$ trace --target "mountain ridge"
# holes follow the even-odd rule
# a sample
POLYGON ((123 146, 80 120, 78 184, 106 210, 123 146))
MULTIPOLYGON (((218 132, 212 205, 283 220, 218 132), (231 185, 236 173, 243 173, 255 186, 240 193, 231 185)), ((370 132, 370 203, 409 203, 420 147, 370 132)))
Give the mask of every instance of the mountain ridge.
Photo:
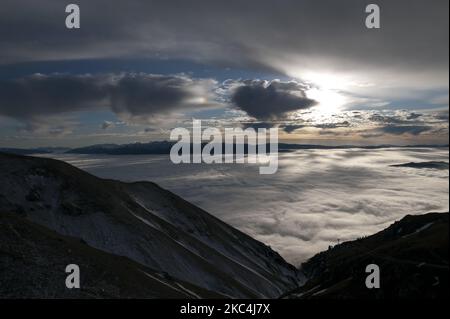
POLYGON ((300 266, 308 279, 304 285, 282 296, 286 298, 299 299, 375 299, 446 298, 450 295, 449 280, 449 212, 445 213, 429 213, 421 215, 407 215, 387 228, 375 234, 352 241, 342 243, 317 254, 300 266), (380 289, 367 289, 365 282, 367 275, 365 267, 370 264, 374 264, 380 267, 380 289))
POLYGON ((165 273, 157 272, 133 261, 126 257, 114 255, 92 248, 82 241, 76 238, 61 235, 47 228, 31 222, 15 213, 0 212, 0 248, 2 268, 9 271, 0 271, 0 298, 160 298, 175 299, 184 298, 192 299, 205 298, 226 298, 225 296, 212 292, 182 281, 172 278, 165 273), (80 289, 67 289, 65 285, 65 267, 69 264, 82 265, 82 272, 80 289))
MULTIPOLYGON (((94 154, 117 155, 163 155, 170 154, 171 147, 177 142, 169 141, 152 141, 154 142, 119 144, 96 144, 87 146, 70 148, 58 147, 21 148, 0 148, 0 152, 23 155, 60 153, 75 154, 94 154)), ((304 149, 345 149, 352 148, 369 149, 392 148, 424 148, 428 147, 437 148, 448 148, 449 144, 441 145, 428 145, 424 144, 414 145, 392 145, 388 144, 384 145, 339 145, 333 146, 310 144, 300 144, 278 143, 279 152, 285 152, 304 149)), ((248 149, 247 144, 244 144, 244 152, 248 149)), ((202 147, 207 144, 203 142, 202 147)))
POLYGON ((90 246, 108 253, 127 257, 136 262, 157 271, 168 273, 171 277, 185 281, 202 288, 225 296, 245 298, 269 298, 278 296, 285 290, 299 285, 303 281, 301 273, 270 248, 228 225, 190 203, 152 183, 147 182, 129 183, 100 179, 66 163, 52 159, 15 155, 0 154, 0 206, 2 211, 11 212, 65 236, 80 238, 90 246))

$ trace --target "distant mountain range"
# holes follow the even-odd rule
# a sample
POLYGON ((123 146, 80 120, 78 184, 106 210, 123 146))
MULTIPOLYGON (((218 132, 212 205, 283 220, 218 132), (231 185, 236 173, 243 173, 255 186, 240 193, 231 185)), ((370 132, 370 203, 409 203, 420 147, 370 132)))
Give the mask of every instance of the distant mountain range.
MULTIPOLYGON (((77 148, 47 147, 25 149, 17 148, 0 148, 0 152, 24 155, 51 153, 93 154, 124 155, 155 154, 169 154, 172 147, 176 142, 170 141, 153 141, 155 142, 141 143, 119 144, 100 144, 77 148)), ((406 146, 384 145, 367 146, 345 145, 332 146, 308 144, 295 144, 279 143, 278 147, 280 152, 286 152, 303 149, 345 149, 352 148, 373 149, 399 147, 439 147, 441 148, 448 147, 448 145, 412 145, 406 146)), ((246 143, 244 146, 245 153, 247 154, 248 146, 246 143)), ((202 143, 203 146, 208 143, 202 143)))
POLYGON ((0 152, 12 154, 24 155, 39 154, 61 153, 64 153, 70 151, 70 148, 56 147, 41 147, 37 148, 24 148, 26 149, 20 148, 0 148, 0 152))
POLYGON ((411 162, 400 164, 390 165, 393 167, 401 167, 418 168, 418 169, 422 168, 426 168, 444 170, 449 169, 449 163, 441 161, 429 161, 425 162, 411 162))

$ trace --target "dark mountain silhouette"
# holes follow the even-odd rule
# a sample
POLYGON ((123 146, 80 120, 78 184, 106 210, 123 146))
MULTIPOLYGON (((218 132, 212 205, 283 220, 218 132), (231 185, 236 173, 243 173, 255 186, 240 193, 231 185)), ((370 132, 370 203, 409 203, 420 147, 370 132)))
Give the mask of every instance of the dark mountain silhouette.
POLYGON ((363 298, 368 299, 435 298, 448 298, 449 294, 449 213, 430 213, 423 215, 408 215, 384 230, 371 236, 353 241, 345 242, 318 254, 302 265, 301 269, 309 279, 304 286, 284 295, 285 298, 317 299, 321 298, 344 299, 363 298), (380 269, 380 289, 368 289, 364 283, 368 274, 365 270, 368 264, 377 264, 380 269))
POLYGON ((0 212, 0 262, 1 266, 0 277, 0 298, 224 298, 224 296, 173 278, 163 272, 157 272, 133 261, 126 257, 117 256, 91 247, 80 239, 61 235, 47 228, 31 222, 15 213, 8 213, 0 212), (75 264, 82 267, 81 285, 80 289, 67 289, 65 285, 66 274, 65 269, 68 264, 75 264))
MULTIPOLYGON (((192 286, 201 287, 204 294, 246 298, 256 297, 261 298, 277 297, 285 291, 294 288, 302 282, 302 277, 298 271, 267 246, 224 223, 197 207, 152 183, 147 182, 127 183, 97 178, 66 163, 50 159, 0 154, 0 212, 10 214, 25 221, 23 231, 10 233, 11 240, 2 242, 1 263, 8 262, 13 268, 14 262, 5 258, 12 252, 8 242, 17 244, 20 251, 29 251, 33 248, 42 250, 42 265, 52 264, 53 254, 68 248, 63 243, 76 246, 72 251, 79 250, 81 255, 72 259, 79 260, 81 271, 92 266, 83 254, 91 255, 98 254, 104 260, 111 260, 111 265, 119 269, 115 276, 120 276, 125 267, 135 267, 134 274, 143 269, 151 269, 153 273, 165 273, 176 282, 188 282, 192 286), (69 237, 83 242, 92 249, 81 251, 69 237), (30 235, 29 240, 32 244, 19 243, 28 228, 30 235), (123 258, 118 256, 126 257, 135 263, 119 264, 123 258), (53 253, 50 249, 54 240, 60 240, 53 253), (40 240, 46 234, 50 236, 48 240, 40 240), (117 256, 117 265, 114 260, 112 256, 117 256)), ((3 214, 3 220, 14 228, 20 221, 3 214)), ((109 272, 108 263, 99 264, 92 270, 109 272)), ((36 289, 48 281, 29 281, 36 289)), ((48 271, 60 274, 60 265, 56 265, 48 271)), ((21 269, 21 262, 17 260, 17 269, 31 272, 31 268, 21 269)), ((169 296, 169 292, 164 292, 159 297, 169 296)), ((65 258, 66 263, 73 258, 65 258)))

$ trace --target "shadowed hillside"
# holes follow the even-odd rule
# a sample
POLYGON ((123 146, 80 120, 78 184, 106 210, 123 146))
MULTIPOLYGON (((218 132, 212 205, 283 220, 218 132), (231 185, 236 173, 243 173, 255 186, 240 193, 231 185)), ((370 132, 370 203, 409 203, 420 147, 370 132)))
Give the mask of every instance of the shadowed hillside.
POLYGON ((443 298, 449 296, 449 255, 448 251, 449 233, 449 213, 431 213, 423 215, 413 216, 409 215, 382 231, 371 236, 353 241, 343 243, 318 254, 303 264, 301 268, 309 279, 304 286, 285 295, 285 297, 306 299, 311 298, 334 298, 338 299, 357 298, 443 298), (366 289, 365 280, 368 275, 365 270, 368 264, 377 264, 380 269, 380 289, 366 289))
POLYGON ((0 213, 0 262, 2 271, 0 273, 0 298, 7 298, 224 298, 224 296, 172 278, 165 273, 156 272, 125 257, 121 257, 103 252, 87 245, 82 240, 60 235, 46 228, 30 222, 14 213, 0 213), (82 268, 80 289, 67 289, 65 285, 66 274, 65 269, 68 264, 76 264, 82 268))
MULTIPOLYGON (((127 257, 141 267, 147 267, 158 273, 165 273, 175 280, 187 282, 224 296, 245 298, 256 297, 265 298, 278 296, 282 293, 299 285, 302 279, 299 272, 268 247, 226 224, 202 210, 152 183, 142 182, 129 184, 111 180, 100 179, 65 163, 57 160, 0 154, 0 211, 10 213, 27 221, 22 227, 29 227, 31 234, 35 234, 33 225, 39 225, 54 236, 71 237, 84 242, 87 246, 113 255, 127 257)), ((51 244, 40 247, 36 241, 37 249, 41 249, 43 260, 52 258, 51 244)), ((80 264, 81 271, 90 264, 86 259, 87 264, 80 264)), ((2 255, 2 262, 11 262, 2 255)), ((20 236, 15 236, 12 242, 20 240, 20 236)), ((54 249, 66 249, 62 244, 54 249)), ((21 286, 13 288, 19 292, 21 286)), ((159 298, 169 295, 162 293, 159 298)), ((148 296, 158 297, 157 293, 148 296)), ((85 260, 82 253, 81 261, 85 260)))

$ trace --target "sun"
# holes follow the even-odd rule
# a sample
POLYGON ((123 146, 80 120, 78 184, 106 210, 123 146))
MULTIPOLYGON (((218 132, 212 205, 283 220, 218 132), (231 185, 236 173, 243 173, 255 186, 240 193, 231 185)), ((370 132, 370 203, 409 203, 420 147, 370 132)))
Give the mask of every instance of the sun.
POLYGON ((312 113, 322 118, 329 116, 336 113, 340 112, 346 103, 346 98, 343 94, 342 91, 351 86, 351 78, 347 75, 339 73, 339 74, 331 72, 306 72, 302 78, 308 82, 311 86, 311 88, 305 92, 308 98, 315 99, 318 103, 315 107, 311 109, 312 113))
POLYGON ((330 116, 333 114, 340 112, 345 103, 345 98, 339 91, 330 89, 312 88, 305 93, 310 98, 316 100, 318 103, 311 111, 316 114, 322 116, 330 116))

